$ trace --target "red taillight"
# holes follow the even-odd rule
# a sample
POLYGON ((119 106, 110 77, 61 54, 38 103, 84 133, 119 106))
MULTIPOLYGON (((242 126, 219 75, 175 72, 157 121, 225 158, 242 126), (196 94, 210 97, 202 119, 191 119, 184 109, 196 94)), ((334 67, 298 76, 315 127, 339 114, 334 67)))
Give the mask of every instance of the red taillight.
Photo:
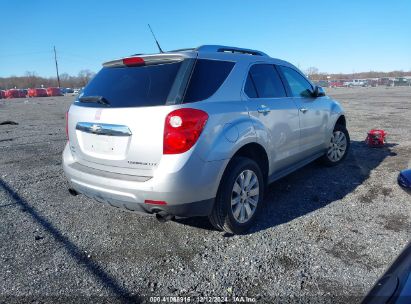
POLYGON ((141 66, 145 64, 144 59, 140 57, 131 57, 129 58, 124 58, 123 60, 123 64, 127 66, 141 66))
POLYGON ((145 204, 158 205, 166 205, 168 204, 164 201, 149 200, 145 200, 144 202, 145 204))
POLYGON ((67 140, 69 140, 68 125, 69 113, 67 110, 66 115, 66 132, 67 140))
POLYGON ((196 143, 208 119, 208 114, 201 110, 188 108, 184 108, 173 111, 167 115, 165 122, 163 146, 163 154, 177 154, 186 152, 196 143))

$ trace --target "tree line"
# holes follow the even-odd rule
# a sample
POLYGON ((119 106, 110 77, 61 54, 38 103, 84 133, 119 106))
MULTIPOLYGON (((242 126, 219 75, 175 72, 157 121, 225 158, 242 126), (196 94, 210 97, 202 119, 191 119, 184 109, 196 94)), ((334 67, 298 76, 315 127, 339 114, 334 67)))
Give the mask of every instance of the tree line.
MULTIPOLYGON (((45 87, 58 87, 57 77, 48 77, 48 78, 39 76, 34 72, 26 72, 24 76, 20 76, 0 77, 0 89, 9 89, 16 88, 21 89, 45 87)), ((73 76, 66 73, 59 75, 60 81, 60 86, 64 88, 81 88, 85 86, 95 74, 95 73, 89 70, 81 70, 77 76, 73 76)))
MULTIPOLYGON (((330 74, 322 72, 319 72, 318 68, 314 67, 310 67, 303 72, 313 81, 326 80, 330 77, 329 79, 357 79, 372 78, 395 77, 411 76, 411 71, 406 72, 402 71, 380 72, 374 71, 353 73, 349 74, 339 73, 330 74)), ((7 89, 16 88, 21 89, 26 88, 49 87, 58 87, 57 77, 51 77, 48 78, 39 76, 34 72, 26 72, 24 76, 13 76, 0 78, 0 89, 7 89)), ((95 73, 89 70, 81 70, 76 77, 66 73, 60 74, 60 85, 64 88, 80 88, 85 86, 95 74, 95 73)))
POLYGON ((310 67, 303 72, 313 81, 327 80, 328 75, 330 80, 335 80, 340 79, 338 80, 361 79, 377 78, 394 77, 398 77, 411 76, 411 71, 405 72, 407 71, 398 71, 382 72, 374 71, 362 72, 343 74, 345 73, 333 73, 329 74, 329 73, 320 72, 318 68, 314 67, 310 67))

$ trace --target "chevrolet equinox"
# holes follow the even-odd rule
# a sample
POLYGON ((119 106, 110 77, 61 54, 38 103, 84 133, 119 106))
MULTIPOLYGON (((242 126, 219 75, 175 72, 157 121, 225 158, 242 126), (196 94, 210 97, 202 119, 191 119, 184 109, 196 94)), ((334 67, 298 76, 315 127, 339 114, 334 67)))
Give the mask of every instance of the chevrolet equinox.
POLYGON ((207 216, 214 227, 232 233, 244 233, 255 222, 263 201, 264 191, 268 184, 317 159, 329 166, 337 165, 346 157, 350 143, 344 112, 339 103, 327 96, 322 88, 314 85, 294 66, 288 62, 272 58, 261 51, 216 45, 206 45, 193 49, 185 49, 150 55, 136 55, 104 63, 102 68, 78 96, 67 112, 66 127, 68 141, 63 154, 63 167, 70 184, 70 194, 81 194, 112 206, 168 219, 175 217, 207 216))

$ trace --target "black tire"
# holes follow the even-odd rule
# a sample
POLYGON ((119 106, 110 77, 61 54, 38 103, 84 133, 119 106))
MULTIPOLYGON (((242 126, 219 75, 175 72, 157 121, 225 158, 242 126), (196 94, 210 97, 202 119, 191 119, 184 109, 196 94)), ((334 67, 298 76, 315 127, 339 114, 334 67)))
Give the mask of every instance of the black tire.
MULTIPOLYGON (((259 165, 251 159, 243 157, 235 157, 230 162, 226 169, 221 181, 212 212, 209 216, 209 220, 214 227, 218 230, 234 234, 241 234, 247 231, 254 223, 262 204, 265 185, 263 176, 259 165), (258 190, 254 189, 258 194, 257 204, 256 205, 254 211, 247 221, 243 223, 236 220, 231 202, 234 189, 234 185, 240 177, 240 174, 245 171, 248 172, 253 172, 258 181, 258 190)), ((247 190, 245 195, 249 195, 252 190, 247 190)), ((239 197, 242 205, 243 203, 243 199, 239 197)), ((252 205, 248 204, 249 209, 252 205)), ((234 205, 236 206, 241 208, 241 206, 234 205)), ((247 214, 246 210, 243 211, 247 214)))
POLYGON ((337 160, 332 160, 328 149, 327 151, 320 159, 323 165, 331 167, 331 166, 335 166, 341 163, 346 158, 349 151, 350 145, 350 137, 348 131, 345 126, 337 124, 334 128, 333 133, 333 134, 336 132, 340 132, 344 133, 346 140, 346 148, 342 157, 337 160))

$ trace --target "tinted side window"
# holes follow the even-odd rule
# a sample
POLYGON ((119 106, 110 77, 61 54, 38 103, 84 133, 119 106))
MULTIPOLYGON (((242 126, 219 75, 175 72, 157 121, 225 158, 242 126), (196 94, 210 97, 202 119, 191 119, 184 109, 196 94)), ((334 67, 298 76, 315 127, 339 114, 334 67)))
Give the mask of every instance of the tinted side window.
POLYGON ((248 73, 247 79, 245 84, 244 91, 249 98, 256 98, 258 97, 256 89, 252 79, 250 73, 248 73))
POLYGON ((267 64, 256 64, 251 67, 249 74, 254 84, 259 98, 266 98, 285 97, 286 95, 285 90, 280 77, 279 76, 273 65, 267 64))
MULTIPOLYGON (((126 67, 104 68, 100 70, 84 89, 80 96, 102 96, 109 101, 111 107, 140 107, 164 105, 173 83, 181 65, 182 62, 141 67, 126 67)), ((75 104, 87 107, 106 107, 98 103, 86 103, 76 100, 75 104)))
POLYGON ((280 68, 282 71, 289 85, 291 90, 292 96, 297 97, 312 97, 311 93, 312 91, 312 87, 310 83, 299 73, 293 69, 288 67, 280 66, 280 68))
POLYGON ((184 97, 184 102, 193 102, 203 100, 208 98, 216 92, 230 73, 234 65, 234 62, 222 61, 214 60, 198 59, 195 64, 193 72, 184 97))

